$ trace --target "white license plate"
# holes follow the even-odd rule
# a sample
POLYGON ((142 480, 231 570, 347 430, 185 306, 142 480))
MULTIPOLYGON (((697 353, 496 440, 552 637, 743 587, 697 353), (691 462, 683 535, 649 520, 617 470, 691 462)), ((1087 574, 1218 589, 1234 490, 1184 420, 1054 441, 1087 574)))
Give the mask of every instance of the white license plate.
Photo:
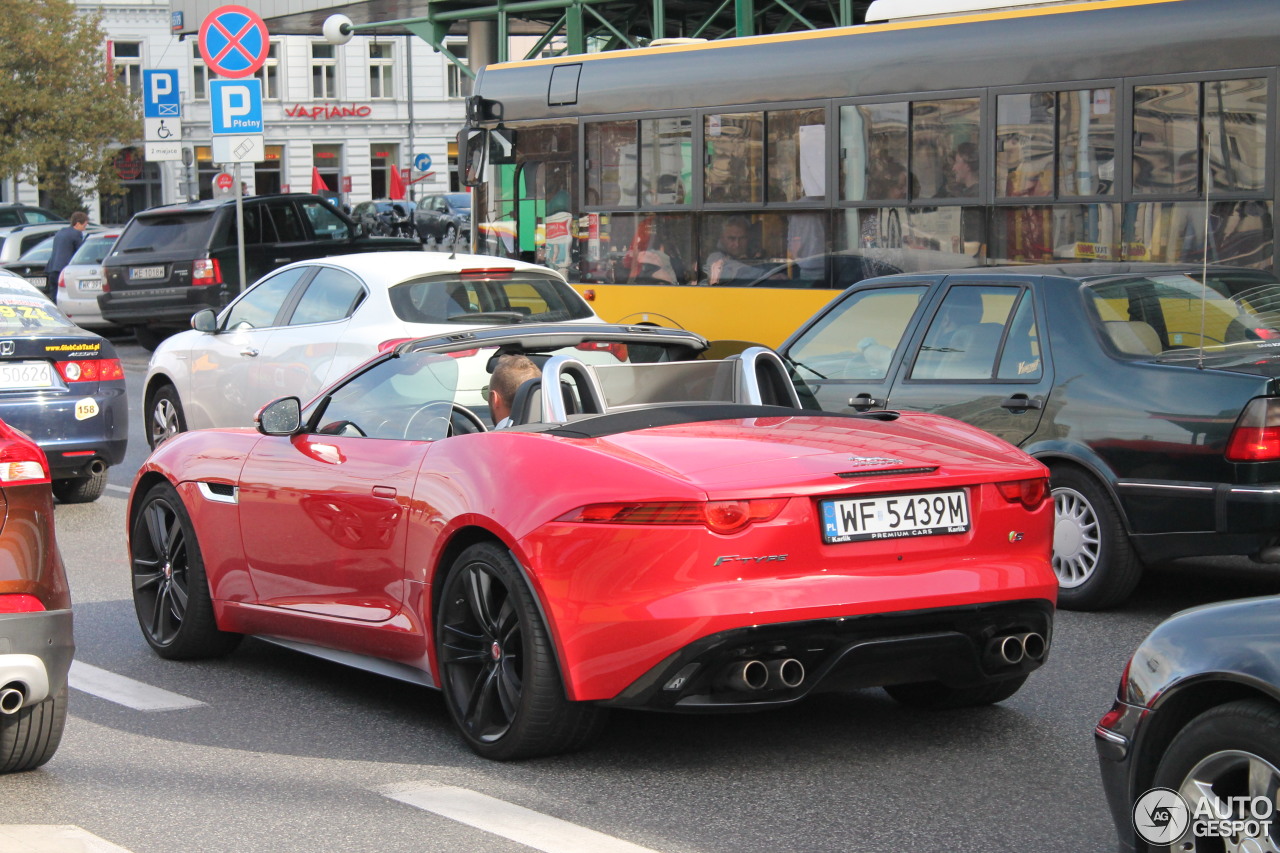
POLYGON ((829 500, 820 502, 824 543, 839 543, 862 540, 897 538, 966 532, 970 525, 966 493, 962 491, 941 492, 829 500))
POLYGON ((146 267, 136 267, 130 268, 129 274, 130 280, 145 280, 163 278, 165 274, 165 268, 162 266, 150 266, 146 267))
POLYGON ((27 277, 27 281, 31 284, 43 290, 47 283, 47 279, 43 277, 27 277))
POLYGON ((12 363, 0 363, 0 389, 9 390, 52 387, 52 376, 50 362, 14 362, 12 363))
POLYGON ((103 283, 101 279, 85 279, 79 281, 76 286, 77 290, 82 291, 101 291, 103 283))

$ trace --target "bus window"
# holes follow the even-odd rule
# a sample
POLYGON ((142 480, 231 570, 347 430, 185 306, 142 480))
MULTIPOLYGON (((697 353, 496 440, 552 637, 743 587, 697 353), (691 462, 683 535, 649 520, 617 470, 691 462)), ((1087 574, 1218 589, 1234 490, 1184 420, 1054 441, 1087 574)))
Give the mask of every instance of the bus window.
POLYGON ((1059 139, 1058 162, 1059 179, 1058 190, 1061 197, 1107 195, 1114 195, 1115 147, 1115 89, 1103 88, 1062 92, 1058 94, 1058 129, 1059 139))
MULTIPOLYGON (((1204 257, 1205 239, 1204 229, 1205 205, 1203 201, 1189 202, 1151 202, 1124 205, 1123 242, 1124 259, 1129 261, 1198 262, 1204 257)), ((1210 202, 1208 262, 1269 269, 1273 266, 1274 231, 1272 203, 1266 200, 1210 202)))
POLYGON ((692 199, 688 196, 692 186, 692 119, 688 115, 672 117, 641 120, 639 124, 640 135, 639 178, 643 195, 642 204, 658 206, 688 204, 692 199))
POLYGON ((768 111, 767 122, 768 202, 782 202, 822 199, 825 195, 826 169, 826 144, 825 109, 816 109, 768 111))
POLYGON ((585 150, 586 206, 610 209, 637 207, 637 189, 638 170, 637 155, 637 121, 619 121, 615 122, 592 122, 585 125, 585 150))
POLYGON ((911 142, 911 170, 913 196, 921 199, 944 198, 977 198, 979 194, 978 180, 979 104, 979 98, 961 98, 945 100, 913 102, 911 110, 912 131, 911 142))
POLYGON ((1265 158, 1268 123, 1266 117, 1268 98, 1267 80, 1259 78, 1205 83, 1205 125, 1209 140, 1209 160, 1214 192, 1231 191, 1259 191, 1265 189, 1265 158))
POLYGON ((905 102, 841 106, 840 113, 840 196, 843 200, 872 201, 906 199, 908 195, 908 127, 909 105, 905 102))
POLYGON ((1052 197, 1054 193, 1053 166, 1054 160, 1055 94, 1042 92, 999 96, 997 103, 997 115, 994 193, 996 197, 1017 197, 1021 196, 1052 197))
POLYGON ((693 266, 692 229, 689 214, 588 214, 587 218, 596 217, 595 223, 588 222, 587 228, 579 227, 580 255, 580 273, 582 281, 625 284, 667 284, 680 285, 692 283, 693 266))
POLYGON ((704 117, 704 136, 706 148, 704 175, 705 200, 709 203, 726 203, 763 202, 764 149, 764 120, 762 112, 709 114, 704 117))
POLYGON ((1134 86, 1133 190, 1135 194, 1195 193, 1199 186, 1199 83, 1169 83, 1167 84, 1134 86))

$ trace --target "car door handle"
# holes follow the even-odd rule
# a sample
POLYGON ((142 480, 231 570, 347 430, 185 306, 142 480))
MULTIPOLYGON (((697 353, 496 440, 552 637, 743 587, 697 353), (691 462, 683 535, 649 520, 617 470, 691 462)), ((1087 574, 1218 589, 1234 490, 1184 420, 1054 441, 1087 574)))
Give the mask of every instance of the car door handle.
POLYGON ((1042 409, 1044 405, 1042 400, 1029 398, 1027 394, 1015 394, 1001 402, 1001 407, 1011 410, 1042 409))
POLYGON ((877 407, 882 408, 884 405, 884 401, 876 398, 869 394, 864 392, 851 398, 848 403, 849 407, 859 410, 864 410, 877 407))
POLYGON ((380 485, 372 487, 372 494, 377 497, 388 498, 394 498, 397 494, 397 489, 393 487, 380 485))
POLYGON ((241 350, 240 354, 242 357, 251 358, 256 357, 261 353, 258 349, 249 347, 241 350))
POLYGON ((275 258, 274 261, 278 264, 282 264, 290 262, 292 258, 286 257, 282 258, 275 258))

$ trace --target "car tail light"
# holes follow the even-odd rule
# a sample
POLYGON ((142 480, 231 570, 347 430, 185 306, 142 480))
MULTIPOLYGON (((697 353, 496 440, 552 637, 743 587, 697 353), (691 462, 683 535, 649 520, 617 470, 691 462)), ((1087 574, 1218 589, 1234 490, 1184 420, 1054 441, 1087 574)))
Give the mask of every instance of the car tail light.
POLYGON ((45 454, 35 443, 25 439, 8 441, 0 441, 0 485, 29 485, 50 482, 49 470, 45 454))
POLYGON ((1269 328, 1257 328, 1253 330, 1260 340, 1274 340, 1280 338, 1280 331, 1269 328))
POLYGON ((514 272, 514 268, 501 267, 503 268, 470 268, 464 269, 459 272, 459 276, 464 279, 480 279, 507 278, 511 277, 514 272))
POLYGON ((770 520, 779 513, 786 502, 785 498, 690 502, 607 503, 588 505, 561 516, 558 520, 567 522, 646 525, 691 525, 700 524, 717 533, 732 533, 744 529, 751 524, 770 520))
POLYGON ((65 277, 65 271, 59 274, 58 284, 58 288, 63 289, 67 288, 65 277))
POLYGON ((628 357, 627 345, 623 343, 593 342, 586 342, 576 346, 576 350, 610 352, 619 362, 626 362, 628 357))
POLYGON ((1231 433, 1224 457, 1230 462, 1256 462, 1280 460, 1280 398, 1255 398, 1247 404, 1231 433))
POLYGON ((1024 480, 1001 482, 995 484, 1003 497, 1010 502, 1021 502, 1027 509, 1032 510, 1036 509, 1044 503, 1049 494, 1049 486, 1047 478, 1034 478, 1024 480))
POLYGON ((0 598, 0 613, 14 613, 37 612, 46 610, 42 602, 34 596, 27 594, 2 594, 0 598))
POLYGON ((196 259, 193 264, 193 285, 201 286, 208 285, 215 285, 223 283, 218 259, 205 259, 196 259))
POLYGON ((120 359, 98 359, 96 360, 68 361, 55 362, 55 365, 59 373, 66 382, 92 382, 118 380, 125 378, 120 359))

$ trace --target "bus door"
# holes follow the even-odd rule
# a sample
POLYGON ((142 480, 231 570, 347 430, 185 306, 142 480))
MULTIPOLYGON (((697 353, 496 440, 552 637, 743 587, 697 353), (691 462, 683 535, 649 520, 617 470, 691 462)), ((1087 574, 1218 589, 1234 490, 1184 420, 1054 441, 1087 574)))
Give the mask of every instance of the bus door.
POLYGON ((512 182, 516 256, 523 260, 541 263, 567 276, 573 263, 574 231, 573 226, 576 128, 572 123, 521 128, 517 135, 517 160, 512 182))
POLYGON ((1052 386, 1052 368, 1040 329, 1044 327, 1029 279, 1025 286, 984 283, 980 274, 948 276, 940 299, 932 300, 920 333, 913 335, 909 354, 899 370, 899 379, 890 391, 888 405, 893 409, 925 411, 957 418, 1018 445, 1034 434, 1046 406, 1052 386))

